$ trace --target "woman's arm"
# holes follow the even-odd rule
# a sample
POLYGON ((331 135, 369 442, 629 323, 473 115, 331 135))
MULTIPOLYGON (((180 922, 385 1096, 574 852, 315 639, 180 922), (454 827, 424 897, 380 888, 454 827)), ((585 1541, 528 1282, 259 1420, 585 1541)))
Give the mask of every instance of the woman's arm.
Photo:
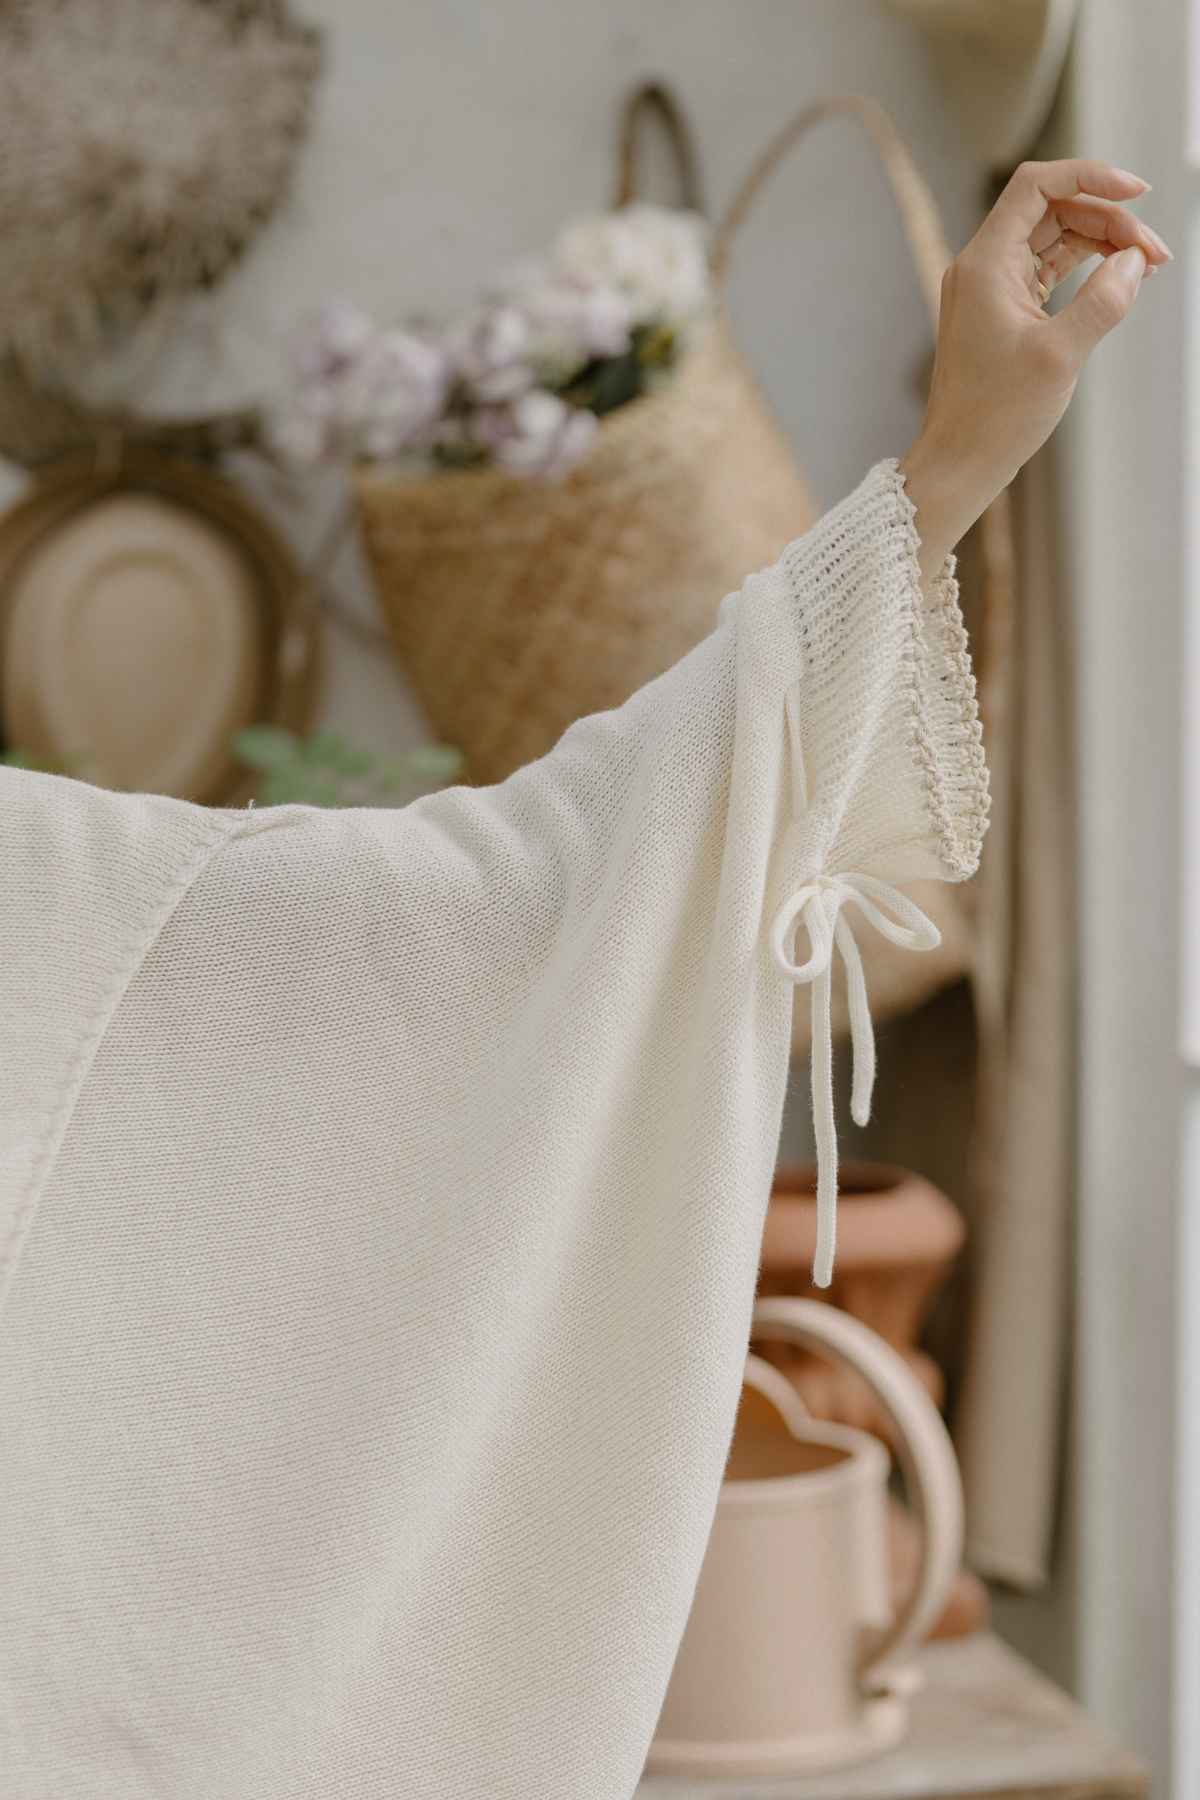
POLYGON ((973 237, 948 267, 943 278, 933 379, 923 429, 899 463, 917 511, 922 578, 929 583, 947 553, 1053 431, 1070 401, 1087 355, 1132 306, 1143 271, 1152 272, 1172 255, 1161 238, 1117 201, 1145 193, 1148 183, 1111 165, 1083 159, 1022 163, 973 237), (1047 294, 1079 264, 1097 254, 1103 259, 1067 307, 1051 318, 1043 309, 1039 285, 1047 294))
POLYGON ((916 523, 921 540, 918 556, 922 581, 927 592, 945 560, 994 497, 977 477, 964 477, 961 470, 934 451, 919 437, 898 461, 906 490, 916 509, 916 523))

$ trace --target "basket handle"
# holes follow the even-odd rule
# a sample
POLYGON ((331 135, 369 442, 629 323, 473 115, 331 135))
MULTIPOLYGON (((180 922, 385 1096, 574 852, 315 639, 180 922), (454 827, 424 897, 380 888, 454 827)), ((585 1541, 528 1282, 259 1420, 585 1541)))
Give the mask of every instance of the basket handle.
POLYGON ((947 245, 938 204, 893 121, 880 102, 869 96, 851 94, 826 97, 807 106, 780 129, 758 155, 716 227, 711 257, 714 278, 721 283, 728 273, 734 239, 766 182, 803 136, 819 121, 846 113, 859 119, 877 152, 890 185, 935 329, 937 325, 942 274, 953 257, 947 245))
MULTIPOLYGON (((896 204, 936 337, 940 310, 941 280, 952 258, 937 201, 889 113, 874 97, 852 94, 826 97, 807 106, 782 127, 760 152, 715 228, 710 258, 714 283, 721 288, 728 274, 734 240, 767 180, 811 127, 830 116, 848 114, 858 119, 877 152, 896 204)), ((981 580, 980 644, 975 656, 978 702, 985 730, 1002 729, 1011 636, 1014 554, 1009 492, 1006 488, 990 503, 977 522, 981 580)))
POLYGON ((701 213, 704 209, 695 140, 681 103, 665 82, 653 80, 641 83, 630 91, 623 104, 619 131, 617 180, 613 205, 618 208, 636 199, 641 187, 638 154, 639 132, 643 118, 652 114, 658 117, 668 136, 678 177, 681 207, 701 213))

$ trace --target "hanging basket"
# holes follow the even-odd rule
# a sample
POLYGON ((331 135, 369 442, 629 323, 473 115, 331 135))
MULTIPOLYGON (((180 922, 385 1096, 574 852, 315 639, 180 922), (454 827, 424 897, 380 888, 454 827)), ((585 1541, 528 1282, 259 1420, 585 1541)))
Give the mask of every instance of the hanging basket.
MULTIPOLYGON (((720 599, 812 525, 820 512, 786 438, 735 343, 721 305, 667 386, 604 415, 591 452, 566 480, 554 485, 530 483, 495 467, 406 476, 381 465, 362 465, 355 478, 363 538, 392 644, 434 731, 463 748, 470 780, 491 784, 548 750, 576 717, 617 705, 687 651, 712 628, 720 599)), ((932 196, 885 111, 870 99, 849 95, 811 106, 767 147, 715 233, 711 264, 719 295, 728 269, 735 234, 769 173, 810 125, 840 111, 859 117, 881 154, 936 327, 941 274, 950 259, 932 196)), ((669 124, 689 204, 697 192, 692 146, 678 108, 661 87, 638 89, 625 107, 617 203, 636 192, 632 129, 639 111, 653 104, 669 124)))
MULTIPOLYGON (((753 568, 772 560, 815 514, 813 501, 784 436, 748 374, 722 318, 699 334, 669 385, 606 413, 585 460, 562 482, 539 485, 490 466, 405 478, 382 466, 361 467, 355 480, 363 538, 393 646, 435 732, 462 747, 472 781, 491 783, 547 751, 580 715, 620 704, 643 682, 666 668, 711 629, 719 600, 753 568)), ((615 202, 622 205, 637 193, 636 128, 651 110, 663 119, 671 139, 683 204, 699 211, 697 162, 683 114, 666 89, 651 83, 629 97, 622 120, 615 202)))
POLYGON ((436 731, 463 747, 472 779, 492 783, 548 750, 574 718, 621 704, 641 683, 666 669, 711 629, 719 600, 751 570, 773 560, 814 514, 811 498, 780 431, 750 386, 726 328, 719 322, 690 354, 671 387, 606 414, 588 458, 559 486, 539 486, 497 469, 459 471, 403 482, 383 471, 363 470, 357 481, 365 540, 394 646, 436 731))

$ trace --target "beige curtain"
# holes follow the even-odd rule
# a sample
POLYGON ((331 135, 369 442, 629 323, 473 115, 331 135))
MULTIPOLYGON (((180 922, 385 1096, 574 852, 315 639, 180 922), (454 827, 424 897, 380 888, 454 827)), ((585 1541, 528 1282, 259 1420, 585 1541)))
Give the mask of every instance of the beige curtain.
POLYGON ((1054 438, 1022 469, 1011 490, 1015 540, 1009 717, 993 770, 996 810, 982 880, 980 963, 975 982, 980 1056, 979 1108, 971 1169, 972 1221, 962 1378, 953 1423, 967 1494, 969 1559, 982 1574, 1023 1587, 1038 1587, 1049 1575, 1062 1456, 1065 1381, 1070 1337, 1070 1255, 1074 1215, 1075 958, 1073 692, 1069 604, 1058 551, 1058 449, 1054 438))
MULTIPOLYGON (((974 894, 979 939, 975 972, 916 1011, 883 1026, 874 1116, 866 1133, 846 1131, 844 1153, 879 1156, 920 1170, 945 1189, 968 1218, 968 1246, 929 1323, 927 1345, 947 1372, 949 1414, 966 1486, 968 1563, 986 1577, 1029 1590, 1047 1581, 1054 1551, 1066 1417, 1065 1390, 1070 1345, 1075 990, 1074 797, 1070 608, 1057 558, 1057 453, 1053 439, 1021 472, 1009 491, 1014 541, 1006 691, 994 696, 988 751, 994 807, 974 894)), ((964 607, 973 639, 980 643, 978 543, 970 533, 959 548, 964 607)), ((846 1117, 846 1057, 839 1068, 840 1116, 846 1117)))

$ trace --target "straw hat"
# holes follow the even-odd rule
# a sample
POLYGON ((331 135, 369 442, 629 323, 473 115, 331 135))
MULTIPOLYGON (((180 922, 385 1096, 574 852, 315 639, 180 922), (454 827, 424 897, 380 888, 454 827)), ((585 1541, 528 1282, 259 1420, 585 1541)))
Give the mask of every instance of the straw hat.
POLYGON ((244 805, 258 779, 233 755, 232 738, 242 727, 266 722, 305 732, 319 702, 322 673, 321 641, 301 573, 275 532, 229 483, 180 459, 127 448, 111 468, 100 467, 94 457, 56 463, 0 521, 0 709, 6 750, 17 750, 102 787, 167 794, 205 804, 244 805))
POLYGON ((1027 156, 1050 110, 1064 65, 1079 0, 888 0, 893 9, 916 21, 928 35, 935 66, 968 140, 979 155, 995 168, 1014 165, 1027 156))

